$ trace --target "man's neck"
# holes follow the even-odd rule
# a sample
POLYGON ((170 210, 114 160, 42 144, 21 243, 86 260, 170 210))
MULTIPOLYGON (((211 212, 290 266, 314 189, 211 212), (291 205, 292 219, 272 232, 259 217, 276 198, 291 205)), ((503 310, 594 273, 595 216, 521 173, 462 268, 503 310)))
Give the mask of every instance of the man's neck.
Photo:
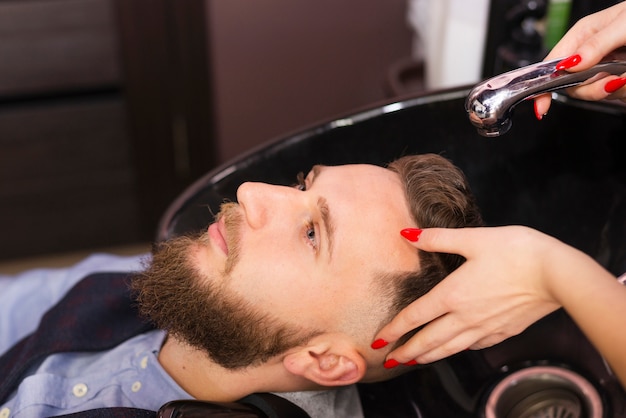
POLYGON ((297 387, 307 383, 294 381, 294 376, 287 373, 279 360, 267 363, 261 366, 232 371, 216 364, 203 352, 168 336, 159 353, 158 360, 167 373, 188 393, 196 399, 219 402, 231 402, 242 398, 252 393, 284 391, 305 390, 305 387, 297 387))

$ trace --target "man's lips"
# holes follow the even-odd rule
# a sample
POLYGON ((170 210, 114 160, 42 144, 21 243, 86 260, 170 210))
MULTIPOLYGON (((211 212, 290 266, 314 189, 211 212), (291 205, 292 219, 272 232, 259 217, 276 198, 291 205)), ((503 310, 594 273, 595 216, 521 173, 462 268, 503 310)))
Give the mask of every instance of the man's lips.
POLYGON ((223 251, 225 255, 228 255, 228 248, 225 239, 225 230, 222 217, 218 221, 210 225, 208 229, 208 234, 212 242, 216 245, 223 251))

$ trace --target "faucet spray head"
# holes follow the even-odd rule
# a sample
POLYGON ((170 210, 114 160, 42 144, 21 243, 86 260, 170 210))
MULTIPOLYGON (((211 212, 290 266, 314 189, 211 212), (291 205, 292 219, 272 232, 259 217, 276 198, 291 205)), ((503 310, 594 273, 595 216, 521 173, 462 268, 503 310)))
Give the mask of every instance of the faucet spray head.
POLYGON ((507 132, 512 124, 512 116, 514 107, 522 101, 545 93, 593 81, 597 78, 612 74, 620 75, 626 72, 626 47, 622 47, 607 55, 601 62, 590 69, 578 72, 568 72, 564 70, 557 70, 556 66, 562 59, 537 63, 504 73, 479 83, 471 90, 466 99, 465 106, 470 121, 476 128, 480 135, 491 138, 499 136, 507 132))

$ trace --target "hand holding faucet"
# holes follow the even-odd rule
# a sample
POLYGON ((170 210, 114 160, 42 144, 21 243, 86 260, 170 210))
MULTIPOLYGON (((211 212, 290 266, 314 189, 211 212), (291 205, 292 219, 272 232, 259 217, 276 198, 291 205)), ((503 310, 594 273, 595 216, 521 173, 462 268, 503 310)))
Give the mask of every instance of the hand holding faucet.
MULTIPOLYGON (((578 21, 564 36, 544 60, 548 61, 563 57, 569 57, 559 62, 559 69, 575 72, 587 70, 599 62, 605 56, 615 49, 626 45, 626 1, 585 17, 578 21)), ((626 100, 626 74, 620 75, 609 75, 590 83, 570 88, 567 92, 573 97, 586 100, 618 99, 626 100)), ((535 112, 538 119, 542 118, 549 110, 551 99, 549 94, 538 96, 535 100, 535 112)))
POLYGON ((571 88, 567 91, 574 97, 587 100, 616 99, 626 99, 626 45, 626 1, 617 5, 582 19, 573 27, 555 47, 545 61, 523 67, 495 76, 476 85, 468 95, 465 105, 470 121, 477 129, 480 134, 487 137, 497 137, 510 130, 513 108, 522 101, 531 98, 535 98, 535 112, 537 119, 541 120, 549 108, 551 97, 547 93, 558 89, 571 88))
MULTIPOLYGON (((598 63, 587 69, 575 72, 570 72, 566 70, 572 61, 577 62, 581 61, 577 55, 567 58, 541 62, 523 67, 495 76, 476 85, 469 93, 465 103, 465 107, 471 123, 475 126, 480 134, 486 137, 497 137, 507 132, 511 128, 513 110, 516 105, 525 100, 537 97, 551 91, 592 83, 613 75, 609 85, 613 88, 620 88, 623 84, 616 87, 613 84, 622 82, 621 74, 626 73, 626 46, 612 51, 598 63)), ((544 115, 535 109, 539 120, 544 115)))

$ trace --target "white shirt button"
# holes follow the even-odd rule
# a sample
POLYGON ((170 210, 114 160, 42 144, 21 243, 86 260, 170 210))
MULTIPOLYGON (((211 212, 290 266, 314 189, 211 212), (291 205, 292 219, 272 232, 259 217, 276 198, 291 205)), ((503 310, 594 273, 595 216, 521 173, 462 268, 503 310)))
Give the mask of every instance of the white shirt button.
POLYGON ((147 367, 148 363, 148 356, 146 356, 142 358, 140 362, 140 366, 143 370, 144 369, 147 367))
POLYGON ((137 392, 141 389, 142 385, 141 382, 137 381, 133 383, 131 388, 132 392, 137 392))
POLYGON ((82 383, 79 383, 73 386, 72 392, 75 396, 79 398, 82 397, 87 394, 88 390, 88 388, 86 384, 82 383))
POLYGON ((9 418, 10 416, 10 412, 11 412, 9 408, 7 407, 6 407, 0 410, 0 418, 9 418))

